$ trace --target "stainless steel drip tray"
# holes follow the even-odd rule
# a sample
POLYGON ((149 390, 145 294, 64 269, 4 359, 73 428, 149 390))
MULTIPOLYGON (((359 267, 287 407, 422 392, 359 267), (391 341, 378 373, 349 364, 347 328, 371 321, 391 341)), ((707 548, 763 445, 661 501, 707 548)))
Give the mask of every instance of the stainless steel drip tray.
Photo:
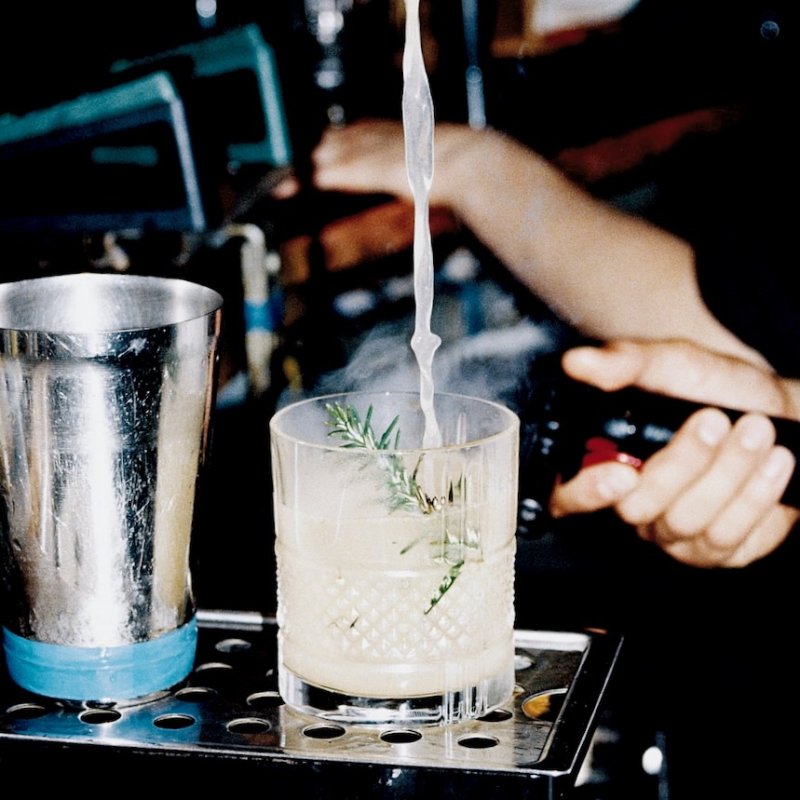
POLYGON ((285 706, 277 692, 275 620, 250 612, 201 611, 197 661, 191 676, 178 688, 143 703, 88 709, 43 699, 19 689, 4 672, 0 678, 0 764, 28 767, 37 781, 47 780, 48 770, 42 766, 65 759, 72 769, 80 763, 127 768, 159 756, 159 767, 170 767, 199 784, 208 775, 242 778, 248 770, 289 782, 292 789, 313 791, 316 798, 411 797, 424 790, 446 797, 494 796, 485 792, 502 791, 511 797, 561 797, 573 786, 594 730, 606 688, 620 651, 621 638, 605 632, 549 632, 522 630, 516 632, 517 688, 509 704, 480 719, 449 726, 382 727, 369 725, 343 725, 300 714, 285 706))

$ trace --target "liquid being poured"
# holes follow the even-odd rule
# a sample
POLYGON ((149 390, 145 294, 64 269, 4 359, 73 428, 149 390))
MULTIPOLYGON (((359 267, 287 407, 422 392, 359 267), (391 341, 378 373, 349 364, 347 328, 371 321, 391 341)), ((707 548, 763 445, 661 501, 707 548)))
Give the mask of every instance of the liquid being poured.
POLYGON ((434 128, 433 104, 422 54, 419 18, 419 0, 406 0, 405 42, 403 56, 403 79, 402 112, 405 142, 406 169, 414 201, 414 239, 413 244, 415 309, 415 327, 411 343, 420 371, 420 401, 425 418, 424 447, 437 447, 441 445, 441 436, 433 407, 434 385, 432 371, 433 357, 442 340, 431 331, 431 315, 433 303, 434 270, 429 220, 429 193, 433 176, 434 128))

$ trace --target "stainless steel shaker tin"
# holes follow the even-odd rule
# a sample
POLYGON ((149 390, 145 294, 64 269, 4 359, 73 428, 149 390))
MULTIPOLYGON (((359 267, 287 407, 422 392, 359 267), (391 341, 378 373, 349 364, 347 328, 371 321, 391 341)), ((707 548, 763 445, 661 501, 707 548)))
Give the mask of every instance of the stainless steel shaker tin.
POLYGON ((222 299, 214 290, 184 280, 117 274, 82 273, 0 284, 0 561, 5 655, 13 678, 34 692, 79 700, 134 696, 170 687, 191 669, 196 637, 189 565, 189 549, 198 477, 204 461, 214 395, 222 299))

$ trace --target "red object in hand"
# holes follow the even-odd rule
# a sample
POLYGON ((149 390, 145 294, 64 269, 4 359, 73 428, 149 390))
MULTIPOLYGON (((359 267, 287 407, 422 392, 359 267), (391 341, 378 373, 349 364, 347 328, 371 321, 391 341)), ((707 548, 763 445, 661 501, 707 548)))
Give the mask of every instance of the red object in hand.
POLYGON ((582 468, 596 464, 611 461, 615 461, 632 466, 637 469, 641 468, 643 461, 635 456, 619 451, 616 443, 608 439, 601 437, 592 437, 586 441, 586 452, 582 461, 582 468))

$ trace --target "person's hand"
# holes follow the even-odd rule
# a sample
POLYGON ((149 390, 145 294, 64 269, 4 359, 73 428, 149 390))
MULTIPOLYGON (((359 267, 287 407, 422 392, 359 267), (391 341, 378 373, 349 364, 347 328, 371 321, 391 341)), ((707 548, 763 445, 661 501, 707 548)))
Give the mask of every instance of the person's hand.
MULTIPOLYGON (((405 150, 403 124, 398 120, 365 119, 342 126, 334 126, 327 128, 311 154, 313 172, 312 179, 315 187, 319 190, 369 194, 385 193, 407 201, 412 198, 405 165, 405 150)), ((270 190, 273 197, 290 197, 299 189, 296 179, 288 177, 270 190)))
POLYGON ((795 455, 775 442, 775 429, 766 415, 797 417, 787 385, 770 372, 739 360, 706 351, 686 342, 643 342, 619 341, 600 348, 582 347, 566 352, 563 359, 564 370, 572 377, 611 391, 631 384, 646 390, 749 411, 733 424, 719 408, 703 408, 690 417, 666 446, 649 458, 639 470, 611 461, 582 469, 576 477, 556 488, 551 499, 551 511, 556 517, 611 507, 645 539, 653 542, 679 561, 699 567, 742 567, 770 553, 784 540, 800 512, 778 503, 795 466, 795 455))
POLYGON ((340 128, 332 127, 326 130, 312 155, 314 170, 314 183, 319 189, 367 193, 384 193, 410 200, 411 192, 406 170, 404 134, 402 123, 398 121, 367 119, 340 128))
MULTIPOLYGON (((403 122, 397 120, 367 118, 345 125, 326 129, 311 155, 314 185, 318 190, 368 194, 386 194, 405 201, 413 200, 407 172, 403 122)), ((474 187, 471 165, 484 158, 485 148, 497 138, 486 132, 477 132, 465 125, 454 123, 438 123, 435 129, 435 160, 434 177, 428 198, 431 205, 451 206, 462 190, 474 187)), ((288 178, 272 189, 271 195, 279 198, 294 195, 298 187, 295 180, 288 178)))

